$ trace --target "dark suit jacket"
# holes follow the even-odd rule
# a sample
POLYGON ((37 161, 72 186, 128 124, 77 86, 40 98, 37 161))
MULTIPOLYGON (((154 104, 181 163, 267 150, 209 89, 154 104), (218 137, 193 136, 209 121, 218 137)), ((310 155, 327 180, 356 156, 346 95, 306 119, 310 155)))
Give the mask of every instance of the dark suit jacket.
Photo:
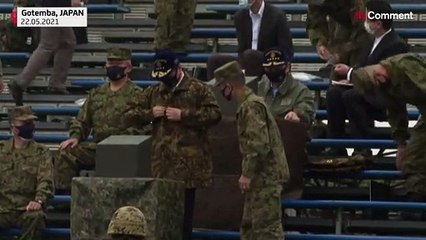
MULTIPOLYGON (((390 30, 392 31, 386 34, 377 46, 371 55, 369 55, 374 43, 374 39, 370 42, 369 46, 365 48, 364 59, 358 66, 354 66, 354 68, 377 64, 381 61, 387 58, 398 54, 405 53, 409 51, 409 47, 407 43, 402 39, 399 36, 394 30, 390 30)), ((384 107, 384 100, 382 96, 379 91, 376 91, 376 94, 367 95, 365 96, 367 101, 376 106, 384 107)))
POLYGON ((409 47, 405 41, 399 37, 399 36, 393 29, 388 34, 384 36, 371 55, 369 55, 374 43, 374 38, 370 43, 370 44, 366 50, 364 58, 364 61, 360 63, 360 66, 364 66, 376 64, 383 60, 387 58, 398 54, 405 53, 409 51, 409 47))
MULTIPOLYGON (((258 51, 264 51, 270 48, 279 47, 291 54, 293 57, 293 45, 290 30, 287 24, 286 15, 283 11, 265 2, 265 6, 261 21, 258 43, 258 51)), ((252 22, 249 9, 242 9, 235 13, 234 18, 234 23, 237 31, 238 49, 239 54, 242 54, 246 49, 251 49, 252 43, 252 22)))

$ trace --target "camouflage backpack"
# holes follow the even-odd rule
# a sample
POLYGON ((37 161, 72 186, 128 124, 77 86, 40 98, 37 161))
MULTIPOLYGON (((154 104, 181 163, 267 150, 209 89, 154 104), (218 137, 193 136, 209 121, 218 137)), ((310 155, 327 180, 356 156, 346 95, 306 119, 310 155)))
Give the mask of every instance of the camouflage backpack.
POLYGON ((365 158, 355 157, 340 157, 342 158, 337 158, 325 159, 318 161, 312 161, 307 165, 307 169, 313 172, 350 172, 359 171, 365 168, 370 162, 370 160, 366 160, 365 158))
MULTIPOLYGON (((6 19, 0 20, 0 45, 1 51, 12 52, 19 52, 23 51, 28 52, 28 51, 32 52, 36 48, 38 44, 38 29, 26 28, 19 27, 15 26, 10 18, 6 19)), ((14 0, 14 6, 25 7, 35 7, 36 5, 35 0, 14 0)))

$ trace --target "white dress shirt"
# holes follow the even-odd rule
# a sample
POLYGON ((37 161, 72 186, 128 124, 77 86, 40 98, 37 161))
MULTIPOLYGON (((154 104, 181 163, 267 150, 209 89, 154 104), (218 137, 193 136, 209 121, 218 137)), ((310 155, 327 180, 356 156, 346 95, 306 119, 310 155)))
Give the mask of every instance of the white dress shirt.
POLYGON ((258 41, 260 29, 261 22, 265 6, 265 2, 263 0, 262 3, 258 13, 254 13, 250 8, 249 12, 252 22, 252 48, 253 50, 257 50, 258 48, 258 41))
MULTIPOLYGON (((387 35, 390 31, 391 33, 392 28, 389 29, 389 30, 379 37, 376 37, 374 41, 373 46, 371 50, 369 55, 371 55, 374 51, 385 35, 387 35)), ((350 80, 350 77, 351 73, 353 70, 353 68, 350 68, 347 74, 347 80, 351 81, 350 80)))

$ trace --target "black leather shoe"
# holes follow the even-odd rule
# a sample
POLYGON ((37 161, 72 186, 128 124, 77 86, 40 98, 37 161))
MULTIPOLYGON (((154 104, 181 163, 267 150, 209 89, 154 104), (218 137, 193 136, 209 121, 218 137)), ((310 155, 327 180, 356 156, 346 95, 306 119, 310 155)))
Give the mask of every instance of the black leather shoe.
POLYGON ((14 81, 8 84, 8 85, 10 92, 11 93, 17 107, 18 106, 23 106, 23 89, 14 81))

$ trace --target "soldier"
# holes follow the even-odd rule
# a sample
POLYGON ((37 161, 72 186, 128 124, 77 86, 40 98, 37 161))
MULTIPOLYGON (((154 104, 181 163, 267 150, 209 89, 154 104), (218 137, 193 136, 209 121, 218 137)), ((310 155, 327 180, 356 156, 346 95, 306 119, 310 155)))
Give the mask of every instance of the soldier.
MULTIPOLYGON (((19 106, 23 105, 23 92, 30 84, 39 73, 47 64, 50 58, 53 58, 53 68, 50 85, 48 89, 51 93, 60 94, 68 94, 65 84, 67 79, 68 73, 71 66, 72 58, 76 44, 76 39, 72 27, 40 27, 40 42, 28 61, 22 72, 15 77, 13 81, 9 84, 9 88, 16 105, 19 106)), ((37 2, 37 6, 38 8, 41 2, 41 7, 80 7, 80 0, 42 0, 37 2)), ((19 2, 26 2, 26 0, 17 0, 19 6, 19 2)))
POLYGON ((76 118, 72 123, 70 127, 70 138, 60 144, 60 151, 54 164, 56 188, 59 194, 68 194, 71 186, 72 177, 77 176, 82 167, 92 169, 95 167, 95 162, 96 144, 112 135, 138 135, 144 133, 144 127, 141 123, 127 119, 122 116, 122 111, 128 107, 130 103, 136 101, 142 92, 142 89, 136 86, 129 78, 129 74, 132 68, 131 59, 131 50, 123 48, 109 48, 107 54, 106 73, 110 81, 92 90, 91 90, 76 118), (93 136, 93 142, 86 141, 91 131, 93 136))
POLYGON ((155 40, 154 38, 155 49, 170 49, 176 52, 182 53, 186 51, 186 47, 190 42, 192 26, 194 19, 196 7, 196 0, 154 0, 155 7, 155 11, 157 15, 157 22, 155 40))
MULTIPOLYGON (((359 50, 368 44, 372 37, 366 32, 363 24, 364 20, 360 18, 356 19, 358 13, 362 18, 365 7, 365 0, 308 0, 307 25, 307 31, 312 44, 316 46, 318 54, 322 59, 327 60, 330 64, 343 63, 350 66, 354 66, 360 62, 362 57, 362 51, 359 50)), ((331 79, 336 81, 336 77, 332 71, 331 79)))
POLYGON ((138 208, 131 206, 125 206, 116 210, 113 215, 110 221, 107 232, 110 236, 112 240, 142 240, 146 239, 147 233, 147 223, 144 215, 138 208))
POLYGON ((8 111, 11 130, 13 137, 9 140, 0 142, 0 229, 7 229, 13 227, 18 227, 23 229, 23 233, 19 239, 28 240, 37 239, 41 239, 41 232, 45 227, 45 215, 43 209, 47 201, 53 197, 54 186, 53 185, 53 170, 52 161, 49 149, 33 140, 34 132, 35 128, 34 121, 36 117, 29 106, 12 108, 8 111))
POLYGON ((408 191, 408 201, 426 201, 426 148, 424 147, 426 143, 426 126, 424 117, 426 113, 426 73, 426 60, 420 56, 408 53, 409 54, 401 54, 385 59, 378 64, 369 66, 355 70, 351 73, 351 81, 358 90, 368 93, 377 87, 384 96, 385 96, 389 122, 392 128, 392 132, 398 147, 396 163, 397 168, 402 170, 406 178, 406 187, 408 191), (408 121, 406 104, 410 104, 414 105, 419 109, 421 116, 418 121, 411 134, 410 142, 407 145, 408 133, 408 121))
POLYGON ((239 105, 237 112, 237 124, 240 146, 240 150, 243 156, 242 165, 242 173, 238 181, 240 189, 244 194, 244 209, 241 226, 241 239, 246 240, 252 239, 261 240, 266 239, 270 240, 274 239, 279 240, 283 239, 284 235, 281 220, 282 213, 281 208, 281 198, 282 184, 289 179, 289 170, 280 132, 274 118, 262 98, 255 95, 249 88, 245 86, 245 77, 237 61, 233 61, 222 66, 214 72, 215 78, 215 82, 214 86, 220 88, 223 95, 226 99, 236 101, 239 105))
POLYGON ((155 54, 154 66, 152 77, 160 81, 160 83, 147 88, 140 99, 138 106, 130 108, 125 114, 139 118, 143 122, 152 122, 153 133, 152 170, 154 177, 184 181, 186 186, 185 196, 184 233, 183 239, 191 239, 192 229, 192 220, 196 188, 209 187, 212 183, 212 161, 207 131, 212 126, 218 123, 221 119, 221 115, 219 107, 212 91, 202 82, 191 77, 183 71, 175 53, 168 50, 161 50, 155 54))
POLYGON ((275 117, 285 119, 291 121, 306 123, 309 127, 314 119, 315 109, 314 102, 314 98, 311 92, 304 84, 299 81, 295 80, 290 72, 291 68, 290 57, 278 48, 273 48, 265 52, 263 65, 265 72, 259 84, 258 91, 259 96, 264 97, 266 103, 275 117))

